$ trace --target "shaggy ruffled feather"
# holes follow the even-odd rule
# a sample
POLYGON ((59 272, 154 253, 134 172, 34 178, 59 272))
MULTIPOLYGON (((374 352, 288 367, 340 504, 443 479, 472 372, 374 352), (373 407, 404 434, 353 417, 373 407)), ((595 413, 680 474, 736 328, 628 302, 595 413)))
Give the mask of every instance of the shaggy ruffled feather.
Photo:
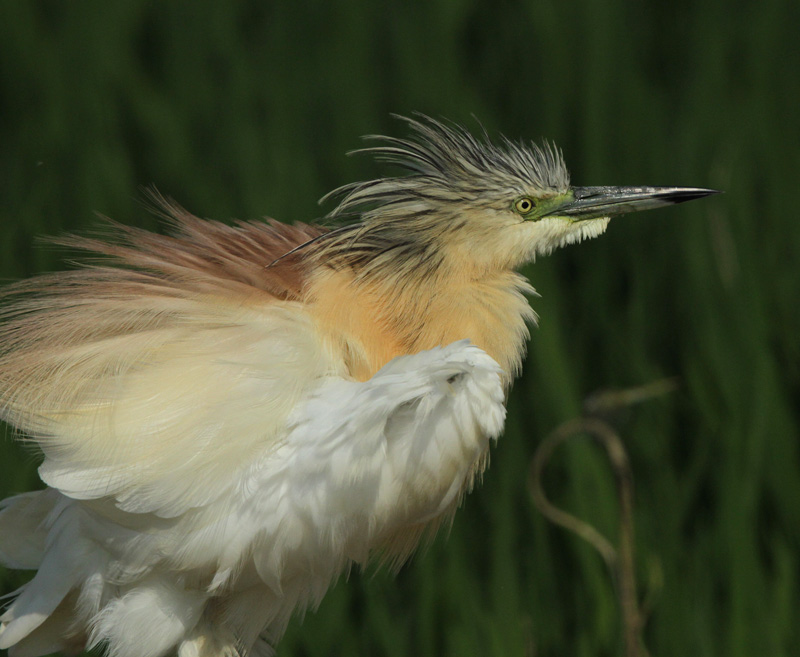
POLYGON ((408 169, 411 175, 346 186, 335 216, 358 213, 357 223, 333 230, 272 222, 228 225, 197 219, 169 201, 159 200, 174 233, 162 236, 113 224, 111 239, 69 238, 62 242, 100 257, 80 270, 37 277, 6 289, 0 331, 0 416, 41 448, 45 458, 39 472, 48 489, 7 499, 0 506, 0 560, 9 567, 38 569, 0 618, 0 648, 9 648, 11 657, 30 657, 103 645, 112 657, 159 657, 176 650, 180 657, 227 657, 270 654, 294 611, 317 605, 337 575, 375 555, 395 566, 403 562, 425 534, 447 521, 486 464, 489 444, 503 429, 505 392, 520 367, 529 324, 536 319, 525 298, 534 290, 513 268, 555 247, 601 233, 607 222, 524 221, 511 207, 519 193, 548 197, 565 192, 569 179, 559 151, 505 142, 500 148, 477 140, 458 128, 424 119, 410 121, 415 138, 385 141, 374 153, 408 169))

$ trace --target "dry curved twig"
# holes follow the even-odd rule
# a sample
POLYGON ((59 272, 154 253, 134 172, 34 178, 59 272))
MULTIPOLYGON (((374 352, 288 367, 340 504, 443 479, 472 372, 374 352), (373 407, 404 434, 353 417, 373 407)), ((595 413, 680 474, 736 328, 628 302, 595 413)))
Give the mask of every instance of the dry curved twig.
MULTIPOLYGON (((544 439, 537 449, 531 464, 529 486, 534 504, 548 520, 578 535, 594 547, 604 560, 614 580, 621 611, 624 634, 624 653, 626 657, 647 657, 648 653, 642 635, 646 615, 638 601, 635 567, 633 503, 633 477, 627 453, 622 440, 609 423, 597 417, 588 416, 571 420, 559 426, 544 439), (592 525, 561 509, 548 500, 543 488, 543 473, 555 449, 567 440, 583 434, 590 434, 606 451, 617 485, 619 512, 618 547, 616 547, 592 525)), ((599 406, 594 403, 585 405, 588 410, 598 407, 603 416, 616 410, 674 390, 677 386, 675 379, 664 379, 640 387, 619 391, 608 391, 590 396, 590 400, 602 400, 599 406)))

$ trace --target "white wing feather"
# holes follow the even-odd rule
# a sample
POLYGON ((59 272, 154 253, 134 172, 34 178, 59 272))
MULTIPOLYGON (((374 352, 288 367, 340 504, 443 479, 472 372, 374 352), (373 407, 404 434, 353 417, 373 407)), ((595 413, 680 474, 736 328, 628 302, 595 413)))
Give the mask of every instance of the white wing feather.
MULTIPOLYGON (((185 368, 173 385, 202 382, 200 402, 178 403, 175 416, 167 399, 147 403, 146 384, 132 373, 124 400, 134 389, 136 402, 114 413, 99 409, 101 426, 132 435, 135 425, 157 426, 166 441, 176 428, 183 435, 199 430, 200 450, 216 450, 214 444, 234 426, 249 434, 238 464, 196 469, 181 437, 177 438, 188 465, 180 463, 177 452, 161 462, 154 476, 133 459, 130 470, 97 467, 88 455, 75 461, 48 455, 42 474, 67 497, 49 490, 40 493, 51 509, 40 540, 46 545, 39 571, 2 618, 0 649, 15 645, 17 657, 38 654, 34 646, 64 644, 70 636, 65 623, 46 617, 69 598, 75 609, 70 627, 89 627, 92 644, 106 642, 114 657, 157 656, 177 647, 182 657, 212 656, 250 650, 268 655, 270 648, 259 636, 278 639, 294 609, 317 604, 332 581, 352 562, 364 562, 375 548, 383 548, 398 535, 454 508, 484 459, 490 441, 501 433, 505 414, 500 368, 487 354, 466 341, 393 360, 367 382, 353 382, 326 372, 319 375, 316 386, 281 397, 282 425, 276 438, 256 441, 259 417, 274 428, 274 394, 278 387, 298 386, 288 378, 275 379, 257 358, 262 353, 275 363, 275 329, 227 348, 222 340, 201 367, 197 350, 211 343, 184 345, 185 368), (68 562, 68 578, 54 587, 51 572, 68 562), (221 412, 229 419, 223 434, 214 418, 221 412), (307 398, 288 410, 286 400, 302 394, 307 398), (143 613, 147 609, 163 609, 165 613, 143 613), (166 466, 177 468, 171 480, 166 466)), ((31 505, 29 496, 9 499, 0 515, 0 528, 14 516, 15 500, 31 505)), ((169 352, 169 358, 152 365, 164 378, 181 359, 169 352)), ((295 354, 285 357, 307 374, 311 365, 295 354)), ((79 416, 53 426, 87 428, 79 416)), ((23 560, 20 556, 0 549, 4 561, 23 560)))
POLYGON ((114 497, 120 510, 173 516, 215 500, 232 484, 239 469, 275 443, 290 411, 316 381, 333 370, 305 313, 277 304, 250 308, 206 301, 188 309, 190 313, 153 330, 114 338, 111 345, 102 340, 59 351, 49 376, 38 378, 37 388, 19 393, 5 410, 5 417, 38 441, 46 457, 39 471, 43 482, 76 499, 114 497), (69 375, 69 388, 59 384, 59 377, 69 375))

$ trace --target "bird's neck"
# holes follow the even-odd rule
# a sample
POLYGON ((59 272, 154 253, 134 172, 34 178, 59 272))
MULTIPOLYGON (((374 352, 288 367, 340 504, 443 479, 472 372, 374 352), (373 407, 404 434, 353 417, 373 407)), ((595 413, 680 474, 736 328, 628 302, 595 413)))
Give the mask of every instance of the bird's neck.
POLYGON ((350 375, 359 380, 367 380, 392 358, 447 344, 466 338, 483 349, 502 366, 509 384, 519 371, 528 333, 526 323, 536 321, 525 295, 533 291, 526 279, 511 270, 473 271, 460 267, 448 269, 441 267, 435 276, 420 280, 402 280, 377 277, 360 278, 352 268, 334 270, 320 265, 311 275, 307 289, 308 306, 331 354, 343 363, 350 375))

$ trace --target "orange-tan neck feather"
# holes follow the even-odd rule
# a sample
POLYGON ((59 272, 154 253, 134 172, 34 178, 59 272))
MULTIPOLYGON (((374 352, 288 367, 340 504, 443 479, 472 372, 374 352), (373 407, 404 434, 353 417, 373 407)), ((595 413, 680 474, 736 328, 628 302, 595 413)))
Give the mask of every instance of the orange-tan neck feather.
POLYGON ((329 349, 344 362, 351 375, 358 380, 367 380, 392 358, 447 344, 466 338, 484 350, 496 360, 506 373, 506 386, 518 374, 528 333, 526 322, 536 321, 525 295, 533 291, 526 279, 513 271, 503 270, 477 273, 463 270, 441 274, 424 281, 399 283, 375 278, 368 280, 358 279, 352 269, 333 269, 320 264, 309 278, 306 297, 308 307, 329 349))

